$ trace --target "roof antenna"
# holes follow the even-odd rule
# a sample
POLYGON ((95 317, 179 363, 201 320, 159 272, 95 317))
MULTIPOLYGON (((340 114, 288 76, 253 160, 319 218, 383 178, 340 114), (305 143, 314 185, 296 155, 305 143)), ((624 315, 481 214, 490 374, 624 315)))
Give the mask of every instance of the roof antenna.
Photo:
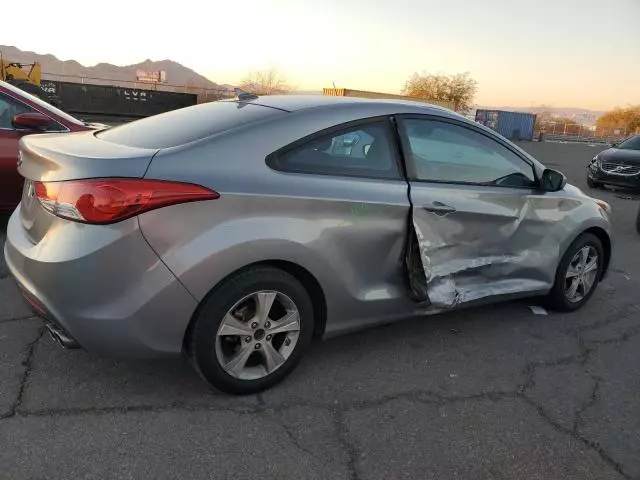
POLYGON ((257 99, 258 97, 259 96, 245 91, 240 88, 236 87, 235 89, 234 87, 234 92, 237 96, 239 101, 240 100, 245 101, 257 99))

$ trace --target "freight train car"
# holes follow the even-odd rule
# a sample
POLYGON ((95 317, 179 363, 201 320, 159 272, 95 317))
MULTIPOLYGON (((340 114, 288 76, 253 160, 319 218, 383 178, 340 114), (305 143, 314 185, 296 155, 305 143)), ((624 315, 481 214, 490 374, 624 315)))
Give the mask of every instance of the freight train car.
POLYGON ((103 116, 133 118, 141 118, 197 104, 197 94, 171 92, 105 85, 99 85, 47 80, 42 80, 41 85, 42 89, 58 101, 59 107, 73 115, 97 117, 103 116))

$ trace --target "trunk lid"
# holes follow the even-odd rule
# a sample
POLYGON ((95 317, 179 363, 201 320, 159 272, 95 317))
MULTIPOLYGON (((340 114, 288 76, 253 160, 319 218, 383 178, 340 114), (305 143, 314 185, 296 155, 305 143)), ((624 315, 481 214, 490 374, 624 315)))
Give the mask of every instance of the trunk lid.
POLYGON ((30 135, 23 137, 20 142, 20 160, 18 164, 18 172, 27 179, 37 181, 58 181, 88 178, 113 177, 142 177, 157 150, 127 146, 104 141, 97 138, 94 131, 78 132, 79 133, 30 135))
POLYGON ((91 132, 79 132, 81 133, 29 135, 22 138, 20 142, 20 156, 18 164, 18 171, 25 179, 20 207, 20 213, 22 225, 28 238, 35 244, 42 240, 54 222, 65 221, 52 215, 44 209, 35 195, 34 182, 39 181, 51 182, 92 178, 113 177, 142 178, 157 150, 125 146, 100 140, 91 132))

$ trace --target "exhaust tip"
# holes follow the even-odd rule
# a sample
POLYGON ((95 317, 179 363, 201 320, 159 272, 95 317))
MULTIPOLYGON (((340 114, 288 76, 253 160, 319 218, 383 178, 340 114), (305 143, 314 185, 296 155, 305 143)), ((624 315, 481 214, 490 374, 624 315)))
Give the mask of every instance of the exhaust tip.
POLYGON ((46 325, 52 339, 62 347, 66 349, 80 349, 81 347, 79 343, 74 339, 60 329, 53 325, 49 323, 46 325))

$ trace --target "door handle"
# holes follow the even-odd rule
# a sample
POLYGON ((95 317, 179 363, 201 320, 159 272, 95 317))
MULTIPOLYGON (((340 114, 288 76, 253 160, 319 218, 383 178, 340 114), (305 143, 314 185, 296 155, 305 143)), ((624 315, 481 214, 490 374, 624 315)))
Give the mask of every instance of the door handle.
POLYGON ((456 212, 455 208, 438 201, 435 201, 430 204, 423 206, 423 210, 439 215, 444 215, 450 213, 456 212))

